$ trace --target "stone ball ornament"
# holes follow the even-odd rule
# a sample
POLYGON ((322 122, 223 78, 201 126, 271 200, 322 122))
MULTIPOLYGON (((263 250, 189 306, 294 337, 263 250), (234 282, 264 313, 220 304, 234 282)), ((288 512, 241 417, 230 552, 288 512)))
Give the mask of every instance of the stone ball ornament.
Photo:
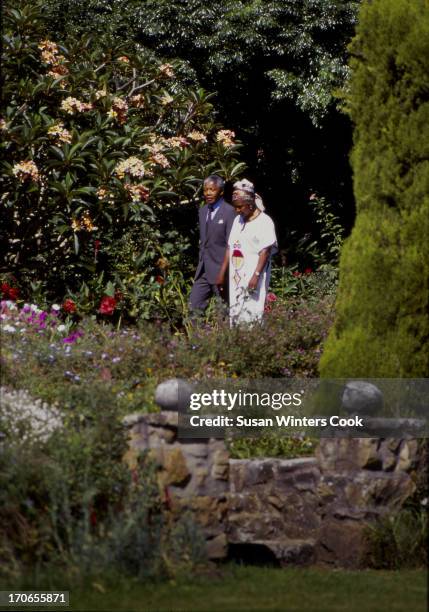
POLYGON ((345 386, 341 399, 342 407, 347 413, 352 414, 372 416, 381 413, 383 406, 383 395, 379 388, 374 384, 363 381, 350 381, 345 386))
POLYGON ((178 378, 172 378, 159 383, 155 392, 155 402, 159 405, 162 410, 168 411, 185 412, 189 405, 190 401, 190 397, 193 392, 193 387, 188 381, 178 378))

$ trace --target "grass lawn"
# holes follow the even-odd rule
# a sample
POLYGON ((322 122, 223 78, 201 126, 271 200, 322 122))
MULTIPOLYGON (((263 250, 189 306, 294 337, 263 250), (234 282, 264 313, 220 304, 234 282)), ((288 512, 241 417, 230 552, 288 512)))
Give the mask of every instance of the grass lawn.
POLYGON ((355 571, 341 571, 312 568, 308 569, 289 568, 285 569, 243 567, 233 565, 222 569, 222 575, 211 578, 196 578, 185 581, 141 584, 131 581, 114 584, 109 580, 98 580, 96 584, 81 588, 70 588, 70 610, 81 611, 172 612, 192 612, 263 611, 332 612, 338 611, 357 612, 425 612, 427 608, 427 572, 423 570, 377 571, 373 570, 355 571))

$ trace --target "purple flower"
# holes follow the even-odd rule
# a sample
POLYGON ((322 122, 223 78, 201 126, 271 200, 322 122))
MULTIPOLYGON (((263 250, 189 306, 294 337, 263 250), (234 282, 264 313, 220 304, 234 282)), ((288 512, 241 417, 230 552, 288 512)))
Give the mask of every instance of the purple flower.
POLYGON ((72 344, 77 341, 76 340, 84 335, 82 331, 78 330, 72 332, 69 336, 62 339, 61 342, 64 344, 72 344))

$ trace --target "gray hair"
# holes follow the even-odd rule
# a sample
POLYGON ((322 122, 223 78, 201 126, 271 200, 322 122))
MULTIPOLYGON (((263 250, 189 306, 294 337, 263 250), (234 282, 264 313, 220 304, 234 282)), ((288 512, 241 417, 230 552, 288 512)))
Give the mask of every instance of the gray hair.
POLYGON ((203 184, 205 184, 208 182, 213 182, 216 186, 216 187, 221 189, 222 190, 224 189, 225 185, 225 181, 219 175, 213 174, 214 175, 210 175, 204 179, 203 184))

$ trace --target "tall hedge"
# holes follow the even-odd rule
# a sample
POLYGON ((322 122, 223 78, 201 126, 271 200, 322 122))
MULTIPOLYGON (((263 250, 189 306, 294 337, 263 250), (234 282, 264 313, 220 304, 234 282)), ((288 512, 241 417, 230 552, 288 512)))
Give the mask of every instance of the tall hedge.
POLYGON ((335 322, 327 341, 320 367, 322 377, 425 377, 429 375, 429 117, 429 4, 427 0, 368 0, 362 5, 357 33, 351 45, 351 82, 347 100, 348 110, 354 123, 354 145, 351 158, 354 175, 354 190, 357 208, 355 227, 343 248, 340 263, 340 280, 335 322))

